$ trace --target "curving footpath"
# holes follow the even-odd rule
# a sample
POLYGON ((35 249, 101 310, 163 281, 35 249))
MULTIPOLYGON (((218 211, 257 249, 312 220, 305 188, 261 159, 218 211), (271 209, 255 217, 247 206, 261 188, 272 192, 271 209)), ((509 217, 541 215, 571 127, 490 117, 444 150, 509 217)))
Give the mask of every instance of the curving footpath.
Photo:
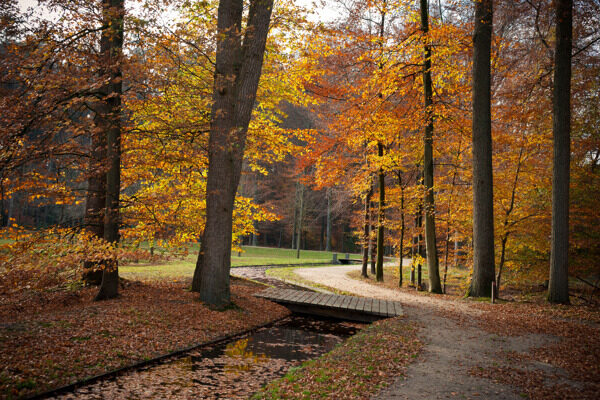
MULTIPOLYGON (((468 305, 466 301, 456 300, 444 300, 421 294, 392 290, 347 277, 347 273, 360 268, 360 266, 351 265, 322 268, 300 268, 293 271, 304 279, 334 288, 364 296, 401 301, 407 318, 416 322, 420 328, 420 337, 425 344, 423 355, 409 366, 406 372, 406 377, 399 377, 381 392, 375 395, 374 399, 522 399, 523 395, 516 388, 469 375, 469 369, 491 366, 505 365, 507 361, 501 354, 507 351, 525 352, 532 347, 540 346, 555 338, 542 335, 530 335, 515 337, 504 337, 482 331, 472 324, 460 324, 453 318, 444 317, 445 313, 458 313, 468 321, 476 318, 479 311, 468 305)), ((554 367, 531 364, 526 367, 533 369, 554 367)))

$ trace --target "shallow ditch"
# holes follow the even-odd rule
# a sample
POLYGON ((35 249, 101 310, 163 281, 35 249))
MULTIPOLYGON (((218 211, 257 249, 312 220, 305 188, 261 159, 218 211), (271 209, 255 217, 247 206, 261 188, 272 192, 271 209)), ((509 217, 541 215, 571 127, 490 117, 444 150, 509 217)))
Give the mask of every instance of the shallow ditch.
POLYGON ((252 334, 224 343, 192 351, 183 356, 113 378, 80 388, 73 392, 56 397, 60 399, 102 399, 106 398, 139 399, 155 398, 168 399, 196 398, 209 399, 223 398, 232 399, 245 399, 269 382, 285 374, 290 368, 298 366, 304 361, 316 358, 329 351, 362 328, 364 324, 306 317, 293 315, 274 324, 257 330, 252 334))

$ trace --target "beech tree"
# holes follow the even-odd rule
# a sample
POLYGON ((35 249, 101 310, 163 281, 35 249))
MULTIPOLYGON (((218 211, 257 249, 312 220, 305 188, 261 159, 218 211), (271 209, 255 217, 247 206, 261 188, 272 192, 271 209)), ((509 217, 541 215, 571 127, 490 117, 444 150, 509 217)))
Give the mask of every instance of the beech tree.
MULTIPOLYGON (((104 221, 104 239, 109 243, 117 245, 119 238, 119 230, 120 214, 119 205, 121 174, 121 112, 122 80, 121 63, 123 55, 123 38, 124 0, 104 0, 102 4, 103 25, 105 28, 102 34, 101 43, 102 66, 106 84, 99 90, 102 97, 98 103, 97 118, 97 123, 106 136, 106 160, 108 167, 106 178, 106 197, 104 221)), ((118 296, 118 259, 112 259, 104 266, 101 285, 95 300, 109 299, 118 296)))
POLYGON ((555 4, 556 20, 556 37, 554 58, 553 123, 554 150, 552 188, 552 225, 550 271, 548 293, 548 300, 553 303, 569 304, 568 281, 569 222, 570 152, 570 120, 572 25, 572 0, 557 0, 555 4))
POLYGON ((473 40, 473 113, 472 123, 473 183, 473 273, 469 295, 476 297, 489 297, 491 293, 491 285, 495 278, 493 192, 492 151, 491 110, 491 50, 493 7, 493 0, 480 0, 475 2, 475 16, 473 40))
POLYGON ((234 200, 240 178, 246 137, 259 81, 273 4, 273 0, 251 0, 247 23, 242 37, 243 0, 220 0, 218 9, 216 62, 214 76, 213 101, 208 148, 208 166, 206 196, 206 222, 192 284, 192 290, 200 293, 200 300, 213 305, 221 306, 230 303, 229 273, 231 262, 232 221, 234 200))
POLYGON ((442 289, 440 281, 435 222, 434 189, 433 150, 433 129, 432 98, 433 94, 431 74, 431 47, 427 35, 429 31, 428 0, 420 0, 421 22, 421 27, 424 37, 424 57, 423 76, 424 100, 426 120, 424 142, 424 182, 426 191, 424 200, 425 210, 425 230, 426 248, 429 282, 429 292, 442 293, 442 289))

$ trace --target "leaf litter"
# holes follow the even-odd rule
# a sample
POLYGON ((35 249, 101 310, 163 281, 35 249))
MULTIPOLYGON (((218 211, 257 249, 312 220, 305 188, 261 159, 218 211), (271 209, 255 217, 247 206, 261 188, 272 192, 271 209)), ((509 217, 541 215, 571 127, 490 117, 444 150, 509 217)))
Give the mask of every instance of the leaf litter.
POLYGON ((233 279, 231 290, 234 307, 225 311, 213 311, 197 299, 197 294, 187 291, 189 284, 178 282, 159 282, 145 283, 125 281, 118 299, 99 302, 92 301, 98 288, 81 288, 49 292, 25 291, 0 299, 0 397, 19 398, 42 392, 174 351, 258 326, 288 315, 289 311, 283 307, 251 295, 264 286, 233 279))

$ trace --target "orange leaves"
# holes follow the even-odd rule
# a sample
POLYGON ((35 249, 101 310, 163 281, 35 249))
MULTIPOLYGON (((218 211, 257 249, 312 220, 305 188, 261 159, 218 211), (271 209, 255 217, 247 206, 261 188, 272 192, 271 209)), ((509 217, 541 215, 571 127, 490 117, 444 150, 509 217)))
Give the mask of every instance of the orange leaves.
POLYGON ((75 232, 69 229, 57 228, 33 231, 26 230, 18 226, 2 229, 0 249, 0 287, 4 291, 21 291, 26 287, 34 290, 60 287, 81 279, 84 262, 90 262, 98 265, 100 269, 105 267, 105 260, 116 259, 122 261, 149 257, 147 251, 136 247, 116 246, 92 235, 88 231, 75 232))

